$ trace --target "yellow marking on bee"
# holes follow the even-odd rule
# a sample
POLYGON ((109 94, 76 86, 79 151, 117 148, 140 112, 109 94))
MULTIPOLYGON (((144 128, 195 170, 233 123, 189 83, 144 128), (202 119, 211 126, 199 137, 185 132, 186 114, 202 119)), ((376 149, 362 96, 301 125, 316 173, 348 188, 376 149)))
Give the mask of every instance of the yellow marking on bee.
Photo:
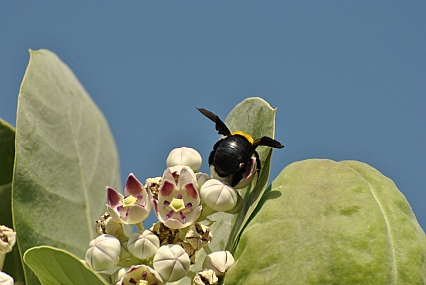
POLYGON ((251 144, 255 143, 254 142, 254 139, 248 134, 241 131, 234 131, 236 132, 232 132, 231 135, 239 135, 245 137, 250 143, 251 144))

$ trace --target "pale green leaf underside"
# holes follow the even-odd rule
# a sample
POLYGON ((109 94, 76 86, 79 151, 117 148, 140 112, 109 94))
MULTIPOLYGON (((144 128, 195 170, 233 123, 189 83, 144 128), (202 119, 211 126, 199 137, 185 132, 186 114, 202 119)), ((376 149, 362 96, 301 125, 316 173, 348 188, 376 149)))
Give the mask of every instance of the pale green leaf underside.
POLYGON ((335 162, 328 160, 313 159, 294 163, 285 168, 272 183, 261 200, 257 209, 257 213, 245 228, 235 251, 236 262, 226 275, 225 284, 410 284, 425 284, 426 239, 408 203, 392 181, 370 166, 356 161, 335 162))
MULTIPOLYGON (((214 222, 209 226, 214 236, 212 242, 209 246, 212 251, 225 250, 228 246, 231 251, 236 238, 244 224, 257 204, 266 187, 270 169, 270 158, 267 160, 270 148, 261 146, 257 148, 262 164, 262 173, 257 186, 258 188, 253 192, 249 185, 250 190, 245 198, 246 189, 239 190, 247 202, 244 209, 237 215, 219 212, 209 216, 209 219, 214 222)), ((230 113, 225 121, 225 123, 231 132, 236 131, 242 131, 249 134, 255 139, 265 136, 274 137, 275 121, 275 111, 264 99, 257 98, 247 98, 237 105, 230 113)), ((201 270, 202 263, 206 255, 204 251, 197 251, 196 258, 197 263, 190 268, 193 271, 201 270)), ((183 280, 172 284, 189 284, 189 277, 183 280)), ((258 181, 255 178, 254 182, 258 181)))
POLYGON ((24 260, 25 262, 37 276, 43 285, 105 285, 110 284, 105 281, 92 270, 86 266, 84 260, 80 260, 72 254, 63 250, 46 246, 32 248, 24 254, 24 260))
MULTIPOLYGON (((21 253, 34 246, 43 245, 50 245, 65 249, 82 258, 90 240, 96 236, 94 222, 105 210, 106 196, 105 189, 107 185, 119 189, 120 185, 118 155, 109 127, 103 115, 84 89, 70 69, 53 53, 47 50, 30 51, 30 60, 21 86, 18 103, 16 137, 15 170, 13 184, 13 214, 15 229, 18 233, 18 243, 21 253)), ((36 284, 37 280, 30 272, 26 271, 28 284, 36 284)))
MULTIPOLYGON (((271 107, 268 102, 259 97, 248 98, 236 105, 226 119, 226 123, 232 131, 240 130, 251 135, 253 139, 257 139, 266 136, 274 138, 275 130, 275 118, 276 110, 271 107)), ((244 205, 241 211, 233 217, 232 227, 226 249, 233 252, 239 234, 257 205, 266 188, 267 183, 269 179, 271 156, 273 151, 270 147, 260 146, 256 150, 259 155, 262 167, 259 179, 255 178, 251 184, 245 189, 239 190, 244 199, 244 205)))

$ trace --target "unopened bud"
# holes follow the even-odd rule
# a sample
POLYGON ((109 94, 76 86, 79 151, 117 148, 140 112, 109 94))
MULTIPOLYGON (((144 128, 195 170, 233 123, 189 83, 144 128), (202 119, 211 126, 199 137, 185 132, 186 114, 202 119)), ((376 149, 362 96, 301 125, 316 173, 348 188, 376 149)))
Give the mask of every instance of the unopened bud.
POLYGON ((90 248, 86 251, 85 258, 86 262, 96 271, 108 270, 118 263, 120 254, 121 247, 120 242, 116 237, 110 235, 104 234, 106 235, 101 235, 96 238, 89 243, 90 248))
POLYGON ((167 167, 171 167, 179 165, 189 166, 195 173, 201 167, 202 161, 201 155, 194 149, 186 147, 180 147, 182 148, 177 148, 172 150, 169 155, 166 161, 166 163, 167 167))
POLYGON ((160 242, 158 237, 155 234, 148 230, 144 230, 143 232, 136 232, 132 234, 129 238, 128 243, 128 249, 131 254, 140 259, 147 259, 153 257, 156 252, 160 246, 160 242))
POLYGON ((210 179, 204 183, 200 190, 200 194, 203 201, 206 205, 216 211, 228 211, 233 209, 238 203, 239 195, 237 191, 232 187, 225 184, 218 180, 214 179, 210 179))
POLYGON ((234 262, 235 261, 232 255, 229 251, 216 251, 206 256, 206 257, 203 264, 203 268, 207 268, 213 270, 217 276, 223 276, 226 274, 225 273, 234 262))
POLYGON ((14 279, 10 276, 7 274, 3 272, 0 272, 0 285, 14 285, 14 279))
POLYGON ((160 247, 154 257, 153 262, 153 266, 155 270, 159 273, 163 280, 170 282, 176 281, 186 276, 187 273, 190 267, 190 259, 188 255, 182 247, 178 245, 165 245, 160 247))

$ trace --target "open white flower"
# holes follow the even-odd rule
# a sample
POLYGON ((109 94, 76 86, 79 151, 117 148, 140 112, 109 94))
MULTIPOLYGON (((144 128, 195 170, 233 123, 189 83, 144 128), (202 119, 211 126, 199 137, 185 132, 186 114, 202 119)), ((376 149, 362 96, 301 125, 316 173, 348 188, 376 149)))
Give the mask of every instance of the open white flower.
POLYGON ((197 189, 197 181, 194 172, 187 166, 167 168, 162 176, 162 184, 159 191, 158 200, 153 199, 155 213, 159 221, 169 228, 174 229, 184 228, 191 225, 197 220, 201 213, 202 208, 200 204, 200 198, 197 189))
POLYGON ((107 191, 108 205, 107 203, 108 212, 114 221, 126 224, 133 224, 140 223, 148 217, 152 207, 150 202, 152 198, 152 195, 149 189, 147 191, 135 176, 131 173, 126 180, 125 193, 126 197, 111 187, 107 187, 107 191))
POLYGON ((124 273, 124 275, 118 284, 121 285, 147 284, 164 285, 163 281, 160 275, 155 270, 150 267, 146 265, 133 265, 129 270, 124 273))

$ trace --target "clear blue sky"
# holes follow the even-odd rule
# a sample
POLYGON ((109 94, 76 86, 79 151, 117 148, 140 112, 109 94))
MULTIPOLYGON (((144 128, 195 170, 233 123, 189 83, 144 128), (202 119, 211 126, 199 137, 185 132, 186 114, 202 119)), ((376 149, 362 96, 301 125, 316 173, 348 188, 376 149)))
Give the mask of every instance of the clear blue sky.
MULTIPOLYGON (((426 229, 426 127, 426 1, 217 1, 160 1, 0 1, 0 116, 14 125, 18 91, 29 58, 28 49, 48 48, 58 54, 72 69, 107 117, 120 152, 122 181, 132 171, 141 180, 162 174, 168 152, 175 147, 190 146, 198 150, 206 160, 211 149, 218 137, 212 124, 194 108, 201 107, 211 110, 223 119, 234 106, 246 97, 261 96, 277 109, 276 138, 286 146, 283 150, 275 150, 272 167, 272 178, 291 162, 309 158, 352 159, 368 163, 393 180, 409 201, 422 227, 426 229)), ((208 169, 205 161, 202 170, 208 169)))

